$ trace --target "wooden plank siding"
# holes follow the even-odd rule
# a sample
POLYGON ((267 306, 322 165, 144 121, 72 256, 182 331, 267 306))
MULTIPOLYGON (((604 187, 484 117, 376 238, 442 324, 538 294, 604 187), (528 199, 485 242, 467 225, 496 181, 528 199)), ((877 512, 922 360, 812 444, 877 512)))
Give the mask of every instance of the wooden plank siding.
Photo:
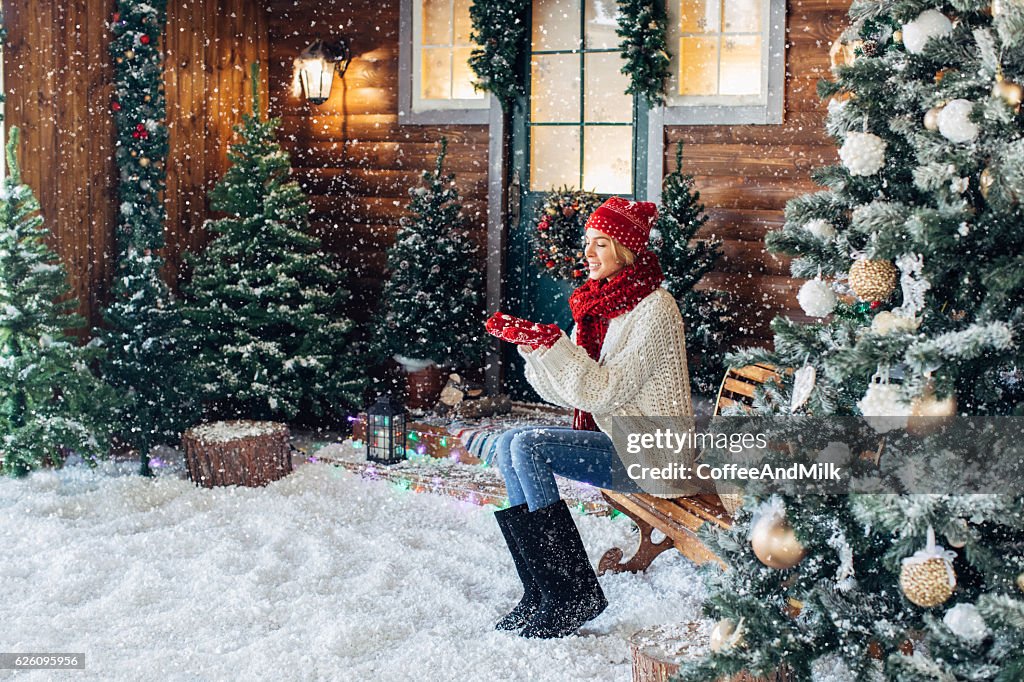
POLYGON ((298 0, 267 6, 270 53, 271 114, 282 117, 281 141, 291 154, 295 176, 311 198, 314 211, 311 221, 327 247, 338 254, 352 278, 352 316, 361 322, 370 319, 383 285, 386 249, 393 243, 401 217, 408 215, 409 189, 420 185, 422 171, 433 168, 442 135, 449 139, 445 170, 453 173, 473 242, 479 245, 479 267, 484 268, 487 206, 488 128, 482 125, 438 126, 398 124, 398 66, 399 0, 298 0), (336 80, 329 100, 321 106, 310 105, 292 92, 292 61, 312 40, 337 35, 348 37, 353 57, 342 82, 336 80))
POLYGON ((709 220, 701 234, 724 238, 723 256, 716 271, 709 274, 701 284, 731 291, 737 299, 737 327, 732 341, 736 344, 768 345, 772 336, 768 324, 778 313, 806 321, 795 297, 802 281, 789 278, 789 260, 766 253, 762 242, 767 231, 782 227, 784 205, 789 199, 818 189, 808 175, 813 168, 838 162, 837 148, 823 130, 827 106, 816 95, 817 80, 830 76, 828 48, 846 25, 849 0, 789 0, 787 8, 787 43, 784 123, 780 125, 703 126, 666 126, 664 167, 667 173, 675 168, 676 142, 684 142, 684 171, 694 174, 696 185, 708 210, 709 220))
MULTIPOLYGON (((73 292, 90 327, 101 323, 102 308, 108 299, 115 247, 117 171, 113 156, 115 131, 109 106, 113 90, 113 69, 108 52, 110 37, 107 24, 115 3, 90 0, 6 0, 4 4, 8 33, 4 59, 7 125, 23 129, 20 156, 24 180, 37 192, 50 240, 67 269, 73 292)), ((201 248, 206 238, 200 226, 207 216, 207 190, 227 167, 226 150, 232 127, 249 108, 248 63, 258 58, 266 62, 267 30, 259 0, 169 0, 165 75, 171 148, 168 162, 166 280, 174 285, 183 250, 201 248)), ((263 102, 266 107, 267 85, 263 83, 263 102)))

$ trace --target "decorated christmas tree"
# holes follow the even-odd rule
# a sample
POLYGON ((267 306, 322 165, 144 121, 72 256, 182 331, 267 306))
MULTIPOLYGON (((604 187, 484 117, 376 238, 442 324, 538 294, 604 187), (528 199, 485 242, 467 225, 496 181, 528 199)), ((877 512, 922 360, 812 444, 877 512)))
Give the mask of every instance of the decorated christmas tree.
POLYGON ((349 297, 344 275, 335 258, 323 252, 320 240, 310 233, 308 200, 296 181, 290 180, 290 159, 275 139, 279 119, 261 119, 258 95, 258 68, 252 65, 252 110, 235 129, 240 138, 229 150, 231 166, 211 192, 211 209, 227 215, 205 225, 216 236, 199 256, 189 258, 193 277, 183 288, 187 298, 185 313, 188 332, 195 349, 195 366, 210 413, 215 416, 286 420, 314 418, 340 423, 362 400, 365 374, 353 334, 353 323, 344 310, 349 297))
POLYGON ((117 133, 116 159, 121 172, 118 186, 119 208, 117 271, 113 279, 112 300, 104 312, 105 329, 96 330, 107 351, 102 367, 104 378, 118 396, 111 415, 115 434, 139 453, 142 474, 149 474, 149 452, 154 445, 178 443, 181 432, 198 418, 198 406, 188 370, 187 353, 181 338, 181 318, 179 308, 160 272, 164 262, 158 251, 164 247, 163 233, 166 216, 162 195, 166 188, 165 160, 168 152, 168 131, 165 124, 166 102, 162 85, 162 52, 158 46, 166 20, 166 2, 141 3, 121 1, 113 18, 110 51, 115 61, 115 96, 112 106, 117 133))
POLYGON ((377 344, 382 353, 409 360, 430 361, 447 368, 471 368, 479 362, 486 344, 482 327, 484 278, 478 261, 477 250, 466 229, 453 174, 445 174, 442 169, 448 142, 443 137, 435 169, 424 171, 421 186, 410 189, 411 202, 408 207, 414 216, 403 219, 394 244, 388 252, 388 279, 383 290, 381 318, 378 328, 377 344))
POLYGON ((695 285, 712 269, 721 255, 721 239, 695 239, 696 234, 707 221, 693 177, 682 172, 682 142, 676 150, 676 169, 665 177, 663 184, 662 202, 652 246, 658 257, 665 275, 665 287, 677 301, 686 327, 687 350, 693 361, 690 365, 692 389, 699 392, 712 393, 717 390, 723 372, 722 361, 726 346, 727 328, 733 317, 729 311, 729 298, 725 292, 712 289, 696 290, 695 285))
POLYGON ((12 128, 7 146, 7 172, 0 195, 0 472, 19 475, 44 465, 60 466, 72 452, 92 463, 106 452, 103 412, 111 405, 109 393, 90 371, 89 364, 100 352, 93 343, 81 348, 65 331, 81 327, 84 321, 73 311, 77 304, 70 294, 65 270, 44 240, 46 233, 38 202, 29 187, 22 183, 15 153, 18 142, 18 128, 12 128))
POLYGON ((784 229, 768 236, 771 251, 793 256, 793 275, 810 279, 800 290, 799 301, 810 321, 774 320, 774 349, 738 352, 730 364, 765 362, 791 370, 760 392, 754 407, 763 414, 811 415, 837 423, 842 416, 861 417, 875 430, 872 460, 842 441, 818 443, 820 461, 837 460, 854 469, 872 466, 880 487, 842 496, 748 494, 731 531, 706 538, 729 568, 710 577, 708 613, 718 620, 710 658, 683 666, 681 680, 712 680, 742 669, 763 673, 784 665, 800 680, 1019 680, 1024 671, 1024 494, 1004 487, 972 494, 952 494, 956 479, 918 495, 908 481, 925 473, 940 482, 945 469, 967 477, 954 453, 941 447, 957 415, 987 417, 989 426, 973 432, 976 451, 997 453, 1006 434, 990 427, 993 419, 1021 413, 1021 326, 1024 319, 1024 210, 1024 120, 1020 113, 1024 63, 1024 6, 972 1, 951 5, 857 0, 850 9, 851 27, 843 37, 847 59, 818 90, 830 98, 827 128, 840 145, 841 164, 819 170, 814 177, 828 189, 789 202, 784 229), (914 423, 932 426, 908 436, 914 423))

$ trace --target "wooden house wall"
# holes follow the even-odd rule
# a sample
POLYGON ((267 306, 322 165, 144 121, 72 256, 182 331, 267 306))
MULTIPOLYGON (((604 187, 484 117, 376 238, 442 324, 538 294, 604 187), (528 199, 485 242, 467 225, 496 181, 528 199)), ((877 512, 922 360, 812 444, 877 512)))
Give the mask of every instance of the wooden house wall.
MULTIPOLYGON (((52 244, 68 271, 73 293, 90 325, 99 325, 113 270, 117 170, 114 161, 115 130, 109 106, 113 90, 113 70, 109 54, 108 22, 115 5, 87 0, 5 0, 4 9, 8 30, 4 59, 7 125, 22 128, 20 156, 24 180, 37 192, 52 244)), ((257 57, 266 62, 267 34, 261 3, 256 0, 169 0, 165 71, 170 149, 168 162, 166 279, 174 284, 183 250, 199 248, 206 238, 200 227, 207 214, 206 191, 226 168, 226 145, 233 125, 249 107, 248 64, 257 57)))
POLYGON ((486 241, 488 130, 486 126, 444 126, 398 125, 399 0, 300 0, 267 5, 270 51, 270 114, 282 117, 281 140, 291 154, 294 175, 312 199, 314 228, 352 276, 352 316, 359 321, 369 320, 382 286, 387 247, 393 242, 401 217, 408 216, 409 190, 419 185, 422 172, 434 167, 442 136, 449 139, 445 170, 456 174, 456 184, 474 243, 479 245, 480 268, 484 266, 484 245, 486 241), (327 38, 337 33, 349 39, 353 59, 341 83, 336 80, 329 100, 321 106, 310 105, 292 91, 292 62, 296 55, 317 37, 327 38))
POLYGON ((816 81, 830 76, 829 47, 846 26, 849 0, 789 0, 787 8, 787 37, 784 123, 780 125, 708 126, 674 126, 666 128, 664 166, 666 173, 675 169, 676 142, 682 141, 684 170, 693 174, 710 219, 701 234, 724 238, 723 255, 716 270, 706 276, 702 284, 732 292, 736 298, 737 326, 733 340, 737 345, 763 345, 772 339, 768 323, 779 313, 801 320, 806 319, 795 298, 801 282, 789 277, 789 259, 766 253, 763 242, 766 232, 782 227, 784 203, 792 197, 821 189, 810 180, 811 169, 838 162, 836 143, 823 131, 827 105, 816 96, 816 81))

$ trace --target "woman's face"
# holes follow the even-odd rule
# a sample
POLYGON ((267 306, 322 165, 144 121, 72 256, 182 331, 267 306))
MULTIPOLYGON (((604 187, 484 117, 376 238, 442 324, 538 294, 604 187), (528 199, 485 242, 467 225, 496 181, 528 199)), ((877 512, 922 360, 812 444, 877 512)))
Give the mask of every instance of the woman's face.
POLYGON ((623 264, 617 261, 612 243, 612 238, 596 229, 591 228, 586 230, 585 237, 585 255, 589 270, 589 278, 595 280, 605 279, 614 275, 622 269, 623 264))

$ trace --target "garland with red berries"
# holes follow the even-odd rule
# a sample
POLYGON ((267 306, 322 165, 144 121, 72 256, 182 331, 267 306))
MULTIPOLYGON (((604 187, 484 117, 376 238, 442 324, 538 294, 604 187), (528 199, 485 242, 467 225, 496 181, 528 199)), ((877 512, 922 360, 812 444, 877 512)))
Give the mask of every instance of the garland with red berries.
POLYGON ((558 279, 573 281, 583 278, 587 273, 583 263, 583 253, 582 244, 586 220, 601 203, 601 197, 595 193, 565 188, 550 192, 536 213, 535 228, 531 233, 535 265, 544 273, 558 279))
POLYGON ((116 129, 116 146, 115 157, 119 172, 119 218, 118 243, 120 256, 133 249, 149 254, 164 246, 163 230, 166 214, 161 195, 166 186, 165 165, 169 147, 163 79, 163 55, 158 43, 166 25, 166 0, 150 0, 146 2, 119 0, 110 24, 112 37, 109 49, 114 62, 114 97, 111 103, 116 129))

